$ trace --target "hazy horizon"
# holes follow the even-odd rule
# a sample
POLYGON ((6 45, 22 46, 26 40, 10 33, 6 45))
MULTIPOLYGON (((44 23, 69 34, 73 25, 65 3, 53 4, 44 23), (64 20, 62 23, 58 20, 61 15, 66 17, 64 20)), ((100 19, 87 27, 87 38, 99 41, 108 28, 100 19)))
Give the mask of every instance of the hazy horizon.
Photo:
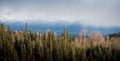
POLYGON ((98 31, 102 33, 103 34, 115 33, 120 31, 120 1, 118 0, 96 0, 98 1, 94 0, 36 0, 32 1, 32 0, 21 1, 13 0, 9 1, 5 0, 7 1, 0 1, 0 22, 4 22, 10 24, 11 24, 13 30, 17 29, 15 30, 21 29, 21 30, 23 29, 21 25, 17 24, 15 24, 15 22, 19 23, 20 22, 22 24, 27 22, 30 26, 30 30, 35 30, 35 29, 39 31, 45 32, 46 29, 50 29, 56 32, 61 32, 63 28, 65 28, 66 27, 70 33, 75 34, 80 33, 78 32, 82 29, 87 29, 89 33, 93 31, 98 31), (61 30, 57 30, 58 28, 59 26, 61 30), (13 26, 12 25, 16 25, 15 27, 13 26), (37 26, 35 25, 36 23, 37 25, 37 26), (39 27, 42 26, 41 28, 39 27))

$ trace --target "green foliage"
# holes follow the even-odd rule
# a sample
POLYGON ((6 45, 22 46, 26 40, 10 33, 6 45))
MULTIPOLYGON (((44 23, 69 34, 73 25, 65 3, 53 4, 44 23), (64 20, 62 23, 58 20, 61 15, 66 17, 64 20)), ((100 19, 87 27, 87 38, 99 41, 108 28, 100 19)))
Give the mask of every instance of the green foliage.
MULTIPOLYGON (((9 25, 8 24, 7 30, 4 25, 5 24, 0 24, 0 61, 120 61, 120 50, 116 48, 112 45, 111 44, 112 48, 108 47, 105 47, 101 45, 94 45, 94 41, 92 39, 88 39, 89 43, 88 41, 89 46, 87 47, 79 47, 74 44, 75 43, 68 33, 66 29, 65 28, 63 32, 60 37, 56 37, 57 35, 53 33, 55 32, 49 31, 48 31, 44 34, 43 35, 39 34, 36 30, 34 33, 30 33, 28 29, 28 24, 26 23, 25 31, 23 32, 18 31, 16 32, 11 31, 11 29, 9 25)), ((82 38, 85 39, 85 36, 82 38)), ((78 43, 79 45, 79 42, 78 43)))

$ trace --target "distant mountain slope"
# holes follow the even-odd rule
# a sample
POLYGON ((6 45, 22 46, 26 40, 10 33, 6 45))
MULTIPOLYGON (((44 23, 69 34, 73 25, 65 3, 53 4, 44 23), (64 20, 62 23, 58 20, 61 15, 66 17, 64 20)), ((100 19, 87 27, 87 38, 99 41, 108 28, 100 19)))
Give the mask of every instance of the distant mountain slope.
POLYGON ((120 32, 116 33, 114 33, 107 35, 111 38, 112 37, 120 37, 120 32))
MULTIPOLYGON (((95 31, 98 31, 102 33, 104 35, 110 34, 113 33, 120 32, 120 27, 105 28, 99 28, 101 27, 97 28, 92 26, 83 26, 79 24, 74 23, 74 24, 67 25, 63 24, 54 24, 56 25, 49 24, 35 23, 28 23, 29 30, 32 32, 36 30, 41 33, 44 33, 47 29, 51 30, 55 32, 59 35, 60 35, 60 34, 63 30, 65 27, 69 33, 73 35, 79 35, 80 30, 85 29, 89 30, 88 31, 87 35, 88 33, 88 36, 91 32, 95 31)), ((18 22, 4 22, 7 27, 8 23, 11 27, 13 31, 18 30, 22 30, 22 32, 25 28, 25 22, 20 21, 18 22)))

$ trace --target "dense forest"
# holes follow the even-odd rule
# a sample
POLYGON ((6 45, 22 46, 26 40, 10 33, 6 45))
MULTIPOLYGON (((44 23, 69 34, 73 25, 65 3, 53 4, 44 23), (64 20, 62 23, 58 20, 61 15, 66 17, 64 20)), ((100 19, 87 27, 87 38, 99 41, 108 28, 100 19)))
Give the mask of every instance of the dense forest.
POLYGON ((47 31, 43 34, 39 33, 36 31, 33 33, 30 32, 28 28, 28 26, 26 23, 25 30, 23 31, 12 31, 9 25, 7 26, 3 25, 5 24, 0 24, 0 61, 120 61, 120 37, 116 36, 109 37, 109 36, 104 37, 98 32, 92 32, 90 36, 88 37, 86 37, 87 30, 81 30, 79 35, 81 36, 77 37, 73 37, 68 33, 66 29, 65 28, 59 37, 55 32, 54 32, 50 30, 47 31))

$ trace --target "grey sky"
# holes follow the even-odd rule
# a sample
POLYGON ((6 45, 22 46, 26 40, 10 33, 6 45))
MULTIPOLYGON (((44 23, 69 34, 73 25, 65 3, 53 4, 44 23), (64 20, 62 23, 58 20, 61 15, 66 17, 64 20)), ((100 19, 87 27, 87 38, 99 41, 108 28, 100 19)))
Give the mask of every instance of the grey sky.
POLYGON ((89 25, 99 27, 120 27, 120 0, 44 0, 34 1, 30 0, 24 1, 19 1, 15 0, 17 1, 1 1, 0 4, 0 20, 5 21, 27 21, 29 20, 33 22, 38 22, 49 23, 49 22, 53 24, 61 23, 65 23, 64 22, 68 24, 78 23, 84 25, 89 25))

